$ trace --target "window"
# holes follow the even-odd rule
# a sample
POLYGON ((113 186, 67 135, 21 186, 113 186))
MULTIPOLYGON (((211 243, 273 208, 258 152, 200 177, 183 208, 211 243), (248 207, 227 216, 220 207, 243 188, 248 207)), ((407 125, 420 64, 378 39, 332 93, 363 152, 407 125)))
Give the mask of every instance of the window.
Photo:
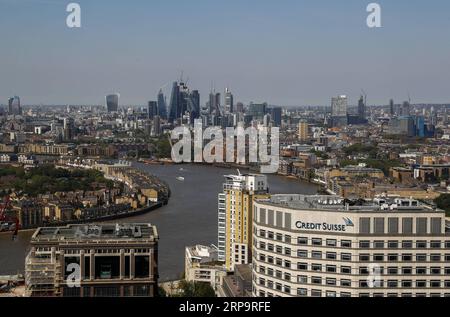
POLYGON ((322 265, 320 264, 312 264, 311 267, 312 271, 322 271, 322 265))
POLYGON ((351 293, 345 292, 341 292, 341 295, 339 296, 344 297, 351 297, 351 293))
POLYGON ((289 248, 285 248, 285 255, 290 256, 291 254, 291 249, 289 248))
POLYGON ((284 266, 287 268, 291 268, 291 262, 287 260, 284 261, 284 266))
POLYGON ((411 275, 413 271, 412 267, 403 267, 402 270, 402 274, 405 275, 411 275))
POLYGON ((439 241, 431 241, 430 244, 430 248, 436 249, 441 248, 441 242, 439 241))
POLYGON ((427 260, 427 255, 425 254, 417 254, 416 257, 416 261, 419 262, 426 262, 427 260))
POLYGON ((282 234, 278 233, 276 235, 276 240, 279 241, 283 241, 283 238, 282 234))
POLYGON ((334 278, 327 278, 326 281, 326 285, 333 286, 337 285, 336 284, 336 279, 334 278))
POLYGON ((322 283, 322 278, 320 277, 312 277, 311 279, 311 283, 313 284, 317 284, 321 285, 322 283))
POLYGON ((416 287, 419 288, 426 288, 426 280, 417 280, 416 283, 416 287))
POLYGON ((322 259, 322 252, 318 251, 312 251, 312 258, 317 259, 322 259))
POLYGON ((346 266, 342 266, 341 269, 341 273, 344 274, 351 274, 351 267, 346 266))
POLYGON ((298 250, 297 252, 297 256, 301 258, 307 258, 308 256, 308 251, 306 250, 298 250))
POLYGON ((362 288, 366 288, 368 287, 368 283, 367 280, 360 280, 359 283, 359 287, 362 288))
POLYGON ((282 248, 281 246, 276 246, 276 251, 277 253, 282 254, 283 249, 282 248))
POLYGON ((387 286, 390 288, 394 288, 398 287, 398 281, 396 280, 388 280, 387 282, 387 286))
POLYGON ((307 296, 307 289, 302 288, 298 288, 297 291, 297 295, 299 296, 303 296, 301 297, 306 296, 307 296))
POLYGON ((284 291, 285 293, 289 293, 290 295, 291 290, 290 286, 286 285, 284 287, 284 291))
POLYGON ((413 245, 413 242, 409 240, 405 241, 403 241, 402 244, 402 248, 405 249, 411 249, 413 245))
POLYGON ((307 284, 308 282, 308 277, 306 276, 298 276, 297 279, 298 283, 301 284, 307 284))
POLYGON ((265 237, 266 235, 266 231, 261 229, 260 228, 259 235, 261 237, 265 237))
POLYGON ((278 258, 277 258, 276 259, 276 265, 278 266, 282 266, 282 262, 283 264, 282 259, 278 258))
POLYGON ((340 283, 341 287, 351 287, 351 280, 346 279, 342 279, 340 283))
POLYGON ((408 280, 404 281, 402 281, 402 287, 408 288, 412 287, 412 281, 408 280))
POLYGON ((440 288, 441 286, 441 281, 437 280, 431 280, 430 283, 430 287, 435 288, 440 288))
POLYGON ((351 248, 351 244, 352 244, 350 240, 342 240, 341 243, 341 247, 346 248, 351 248))
POLYGON ((439 254, 431 254, 430 257, 430 261, 433 262, 440 262, 441 260, 441 255, 439 254))
POLYGON ((374 261, 384 261, 384 255, 382 254, 375 254, 373 257, 374 261))
POLYGON ((334 252, 327 252, 326 254, 326 258, 331 260, 335 260, 337 258, 337 254, 334 252))
POLYGON ((362 262, 365 262, 370 261, 370 255, 368 254, 362 254, 359 256, 359 260, 362 262))
POLYGON ((360 267, 359 269, 359 273, 360 275, 364 275, 369 274, 368 268, 366 267, 360 267))
POLYGON ((366 248, 370 248, 370 241, 360 241, 359 243, 359 247, 363 249, 366 248))
POLYGON ((337 270, 335 265, 327 265, 326 268, 326 272, 331 273, 335 273, 337 270))
POLYGON ((311 296, 314 297, 322 297, 322 291, 320 290, 311 290, 311 296))
POLYGON ((268 268, 267 271, 267 275, 272 276, 274 276, 274 270, 272 268, 268 268))
POLYGON ((308 264, 306 263, 298 263, 297 265, 297 269, 300 270, 308 270, 308 264))
POLYGON ((396 267, 388 267, 387 272, 389 273, 387 274, 394 275, 398 274, 398 268, 396 267))
POLYGON ((419 275, 425 275, 427 271, 426 267, 417 267, 416 270, 416 274, 419 275))
POLYGON ((388 260, 389 262, 393 262, 398 261, 398 255, 396 254, 388 254, 388 260))
POLYGON ((267 238, 270 239, 274 239, 274 233, 270 231, 269 230, 267 238))
POLYGON ((439 267, 431 267, 430 270, 430 274, 435 275, 440 275, 441 273, 441 268, 439 267))
POLYGON ((285 243, 290 244, 291 242, 291 236, 289 235, 285 235, 285 243))
POLYGON ((322 239, 318 238, 313 238, 312 241, 312 245, 317 246, 321 246, 322 244, 322 239))
POLYGON ((337 296, 335 291, 326 291, 326 297, 335 297, 337 296))
POLYGON ((407 261, 412 261, 413 257, 413 255, 411 254, 403 254, 402 257, 402 261, 409 262, 407 261))
POLYGON ((397 249, 399 245, 398 241, 388 241, 388 248, 393 249, 397 249))
POLYGON ((264 286, 265 286, 266 282, 265 279, 261 278, 259 278, 259 285, 264 286))
POLYGON ((308 243, 308 238, 304 237, 299 237, 297 240, 298 244, 301 245, 307 245, 308 243))
POLYGON ((341 260, 344 261, 351 261, 351 257, 352 257, 350 253, 342 253, 341 256, 341 260))
POLYGON ((384 247, 384 241, 374 241, 374 248, 379 249, 383 249, 384 247))
POLYGON ((417 241, 416 244, 416 248, 427 248, 427 242, 425 241, 417 241))
POLYGON ((338 246, 337 245, 337 240, 333 239, 327 239, 326 241, 326 245, 332 247, 338 246))

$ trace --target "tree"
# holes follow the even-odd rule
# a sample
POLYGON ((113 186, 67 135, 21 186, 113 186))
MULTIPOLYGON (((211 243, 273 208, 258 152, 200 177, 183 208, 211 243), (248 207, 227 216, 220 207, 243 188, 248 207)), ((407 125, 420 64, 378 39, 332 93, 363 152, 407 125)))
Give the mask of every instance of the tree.
POLYGON ((447 216, 450 216, 450 194, 441 194, 439 197, 434 200, 438 208, 445 210, 447 214, 447 216))
POLYGON ((215 292, 213 288, 212 288, 210 284, 202 282, 189 282, 185 280, 181 280, 179 284, 179 288, 181 291, 180 297, 216 297, 215 292))

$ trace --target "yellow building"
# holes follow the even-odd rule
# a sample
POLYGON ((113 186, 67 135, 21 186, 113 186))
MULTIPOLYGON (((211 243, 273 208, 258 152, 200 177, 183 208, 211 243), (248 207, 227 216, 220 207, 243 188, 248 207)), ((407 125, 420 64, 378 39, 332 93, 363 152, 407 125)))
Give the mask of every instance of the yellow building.
POLYGON ((298 127, 298 136, 300 141, 303 141, 308 140, 309 137, 308 124, 306 121, 303 120, 299 122, 298 127))
POLYGON ((267 177, 264 175, 238 175, 227 175, 223 192, 219 194, 219 201, 218 238, 219 260, 225 262, 226 269, 232 271, 237 264, 248 264, 251 258, 252 242, 252 220, 253 200, 268 197, 267 177))

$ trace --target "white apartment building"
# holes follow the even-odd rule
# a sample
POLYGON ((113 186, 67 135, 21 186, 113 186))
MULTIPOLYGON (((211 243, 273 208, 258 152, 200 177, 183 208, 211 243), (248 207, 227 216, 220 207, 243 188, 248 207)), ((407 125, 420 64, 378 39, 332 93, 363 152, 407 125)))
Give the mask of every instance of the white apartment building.
POLYGON ((216 246, 210 246, 197 245, 193 246, 185 247, 185 278, 187 281, 208 283, 216 290, 221 283, 223 277, 227 274, 223 264, 218 262, 218 251, 216 246))
POLYGON ((254 201, 253 230, 253 244, 252 291, 254 297, 270 297, 274 296, 297 297, 445 297, 450 296, 450 227, 445 218, 445 212, 420 203, 411 199, 392 199, 378 198, 370 201, 347 203, 341 198, 336 196, 275 195, 268 199, 254 201))

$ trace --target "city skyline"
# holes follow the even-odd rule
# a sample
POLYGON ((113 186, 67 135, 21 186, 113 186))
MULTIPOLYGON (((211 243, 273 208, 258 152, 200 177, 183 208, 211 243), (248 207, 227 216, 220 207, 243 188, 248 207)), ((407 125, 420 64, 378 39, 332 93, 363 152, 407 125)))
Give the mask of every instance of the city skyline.
POLYGON ((356 104, 362 88, 368 93, 368 104, 388 104, 391 97, 399 104, 410 96, 412 103, 448 103, 446 83, 448 79, 450 44, 442 40, 450 26, 445 16, 450 6, 446 1, 434 0, 433 6, 417 1, 378 1, 382 8, 382 28, 370 30, 365 23, 367 16, 366 7, 369 1, 352 0, 343 5, 328 1, 287 1, 281 6, 271 1, 230 1, 223 3, 216 1, 199 1, 187 3, 164 1, 141 2, 124 10, 124 4, 117 1, 78 1, 82 10, 82 28, 70 29, 65 26, 66 13, 64 2, 31 0, 19 2, 2 0, 0 4, 0 39, 5 43, 0 64, 3 75, 0 79, 0 104, 6 104, 10 96, 19 95, 23 104, 103 104, 105 95, 120 91, 122 105, 146 105, 149 100, 156 100, 159 89, 168 84, 164 90, 166 96, 170 95, 170 85, 183 71, 190 87, 199 90, 204 105, 213 82, 217 91, 223 94, 226 87, 230 88, 237 102, 264 102, 284 106, 321 105, 330 106, 331 95, 348 94, 350 104, 356 104))

